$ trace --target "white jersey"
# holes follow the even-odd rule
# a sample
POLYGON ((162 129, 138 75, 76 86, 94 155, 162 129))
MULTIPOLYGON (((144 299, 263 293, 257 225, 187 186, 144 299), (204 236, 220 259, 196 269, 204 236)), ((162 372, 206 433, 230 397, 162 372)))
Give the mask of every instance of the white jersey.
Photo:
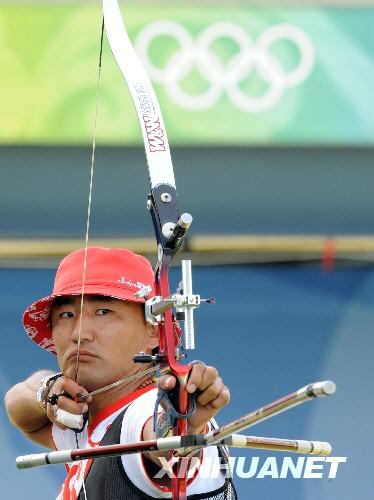
MULTIPOLYGON (((52 437, 56 450, 97 447, 100 443, 108 429, 120 413, 128 406, 122 422, 120 443, 129 443, 141 441, 144 425, 153 415, 157 393, 157 389, 153 387, 148 387, 134 392, 117 401, 100 411, 84 430, 77 436, 72 430, 62 430, 56 426, 52 425, 52 437), (78 440, 78 447, 76 441, 76 436, 78 440)), ((149 477, 144 466, 142 454, 122 455, 122 463, 125 471, 132 483, 146 494, 158 498, 172 498, 170 489, 159 485, 149 477)), ((223 473, 218 474, 218 477, 209 478, 209 469, 213 461, 218 459, 218 451, 216 447, 210 447, 203 450, 198 471, 188 482, 187 494, 192 495, 215 490, 223 486, 225 478, 223 473)), ((68 475, 58 495, 56 500, 76 500, 82 488, 83 483, 93 460, 84 460, 66 465, 68 475)))

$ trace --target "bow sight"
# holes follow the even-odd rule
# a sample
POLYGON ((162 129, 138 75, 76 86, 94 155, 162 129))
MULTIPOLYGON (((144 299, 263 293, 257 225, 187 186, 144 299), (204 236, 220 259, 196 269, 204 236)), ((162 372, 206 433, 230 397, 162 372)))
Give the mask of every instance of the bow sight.
MULTIPOLYGON (((147 298, 151 291, 151 286, 146 286, 134 294, 138 298, 146 297, 145 308, 145 317, 147 322, 152 325, 158 326, 163 320, 163 314, 168 310, 175 308, 176 313, 175 318, 179 321, 183 321, 184 327, 184 348, 177 347, 178 351, 176 357, 177 360, 186 357, 184 349, 194 349, 195 347, 194 320, 193 311, 203 303, 214 304, 215 298, 202 299, 200 295, 192 293, 192 277, 191 260, 182 260, 182 280, 179 285, 175 294, 165 298, 159 295, 148 299, 147 298)), ((166 223, 171 233, 170 241, 175 242, 175 248, 180 248, 181 243, 192 221, 192 216, 186 213, 182 215, 177 224, 171 229, 172 223, 166 223)), ((141 352, 133 358, 134 362, 141 363, 158 363, 162 361, 161 356, 157 355, 151 356, 141 352)))

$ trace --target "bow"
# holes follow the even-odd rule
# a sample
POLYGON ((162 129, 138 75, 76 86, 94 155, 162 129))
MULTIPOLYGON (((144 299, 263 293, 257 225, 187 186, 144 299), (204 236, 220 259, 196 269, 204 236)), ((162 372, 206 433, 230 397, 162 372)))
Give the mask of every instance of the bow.
MULTIPOLYGON (((167 397, 164 393, 161 398, 168 398, 169 418, 169 427, 173 426, 175 435, 182 436, 187 434, 187 418, 189 414, 189 398, 186 386, 191 366, 182 364, 178 361, 185 355, 180 341, 178 328, 173 318, 172 308, 176 307, 180 317, 184 317, 186 325, 185 332, 186 348, 194 348, 192 310, 200 304, 200 296, 193 295, 190 264, 186 260, 183 264, 183 285, 177 294, 171 296, 169 288, 168 275, 170 263, 180 248, 184 237, 192 221, 190 214, 180 214, 170 151, 164 123, 157 98, 149 78, 132 45, 125 28, 117 0, 103 0, 104 20, 106 34, 112 53, 127 84, 138 116, 146 152, 151 192, 149 196, 147 205, 152 218, 157 243, 158 257, 155 273, 156 297, 146 302, 146 315, 148 321, 158 326, 159 334, 159 350, 155 356, 147 356, 142 353, 134 358, 134 362, 159 363, 161 373, 167 372, 173 375, 177 381, 176 387, 167 397)), ((186 499, 186 477, 179 473, 180 464, 176 463, 172 483, 173 499, 186 499)), ((140 291, 147 298, 147 289, 140 291)))

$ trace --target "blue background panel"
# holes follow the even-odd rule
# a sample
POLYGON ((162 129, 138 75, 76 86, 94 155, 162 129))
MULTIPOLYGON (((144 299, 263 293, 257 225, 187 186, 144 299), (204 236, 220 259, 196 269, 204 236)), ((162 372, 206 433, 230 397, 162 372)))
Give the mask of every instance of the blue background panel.
MULTIPOLYGON (((225 423, 310 382, 329 378, 336 381, 339 389, 334 397, 311 402, 250 429, 247 434, 289 438, 327 440, 334 446, 333 456, 347 456, 347 463, 340 465, 336 479, 276 479, 235 479, 240 499, 266 500, 273 498, 280 500, 370 500, 374 484, 371 463, 371 451, 374 445, 372 426, 374 403, 372 388, 373 375, 374 273, 373 269, 355 268, 323 272, 316 266, 256 266, 194 268, 194 289, 204 296, 217 296, 217 306, 203 306, 196 315, 197 351, 191 356, 218 367, 223 378, 231 390, 232 402, 219 415, 219 423, 225 423)), ((53 272, 49 270, 1 269, 0 276, 2 332, 0 381, 2 394, 12 385, 41 368, 57 369, 54 358, 27 339, 21 325, 21 315, 25 307, 35 299, 48 294, 52 285, 53 272)), ((2 498, 38 500, 54 498, 65 473, 62 466, 18 472, 13 463, 17 455, 40 450, 11 427, 2 407, 0 414, 1 423, 0 444, 2 484, 2 498)), ((232 456, 246 456, 245 469, 249 468, 251 457, 259 457, 262 464, 267 455, 276 456, 280 465, 284 453, 234 450, 232 456)), ((172 281, 176 284, 179 279, 177 270, 172 270, 172 281)))

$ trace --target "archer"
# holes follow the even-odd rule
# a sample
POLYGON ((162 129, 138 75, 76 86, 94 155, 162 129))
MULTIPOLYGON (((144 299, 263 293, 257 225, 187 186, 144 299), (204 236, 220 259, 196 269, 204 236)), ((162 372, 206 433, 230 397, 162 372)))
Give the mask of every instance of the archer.
MULTIPOLYGON (((141 351, 149 356, 158 351, 158 328, 145 321, 144 312, 145 297, 136 293, 146 286, 150 287, 150 298, 154 292, 154 274, 150 264, 146 259, 127 250, 91 247, 86 250, 75 251, 63 259, 57 271, 52 294, 35 302, 25 311, 23 321, 27 333, 33 341, 56 356, 61 374, 39 371, 9 390, 4 400, 11 423, 28 438, 47 448, 60 450, 75 447, 94 447, 100 444, 112 444, 154 439, 156 426, 163 427, 163 435, 171 434, 173 426, 167 424, 170 409, 156 405, 157 388, 154 381, 156 368, 150 364, 135 364, 133 355, 141 351)), ((57 498, 63 500, 68 499, 167 498, 171 496, 170 481, 166 475, 156 479, 167 453, 158 451, 96 460, 84 460, 76 464, 66 465, 68 474, 57 498)), ((188 393, 196 396, 196 411, 188 417, 188 433, 202 434, 212 425, 210 421, 229 400, 231 395, 214 368, 197 362, 192 367, 187 386, 188 393)), ((193 498, 236 498, 233 482, 222 473, 216 478, 207 479, 198 474, 204 466, 204 458, 223 457, 222 450, 214 446, 206 449, 199 457, 199 467, 188 481, 187 495, 199 495, 193 498)), ((159 390, 168 392, 174 388, 177 379, 167 374, 162 374, 158 379, 159 390)), ((178 325, 175 320, 175 335, 179 335, 178 325)))

